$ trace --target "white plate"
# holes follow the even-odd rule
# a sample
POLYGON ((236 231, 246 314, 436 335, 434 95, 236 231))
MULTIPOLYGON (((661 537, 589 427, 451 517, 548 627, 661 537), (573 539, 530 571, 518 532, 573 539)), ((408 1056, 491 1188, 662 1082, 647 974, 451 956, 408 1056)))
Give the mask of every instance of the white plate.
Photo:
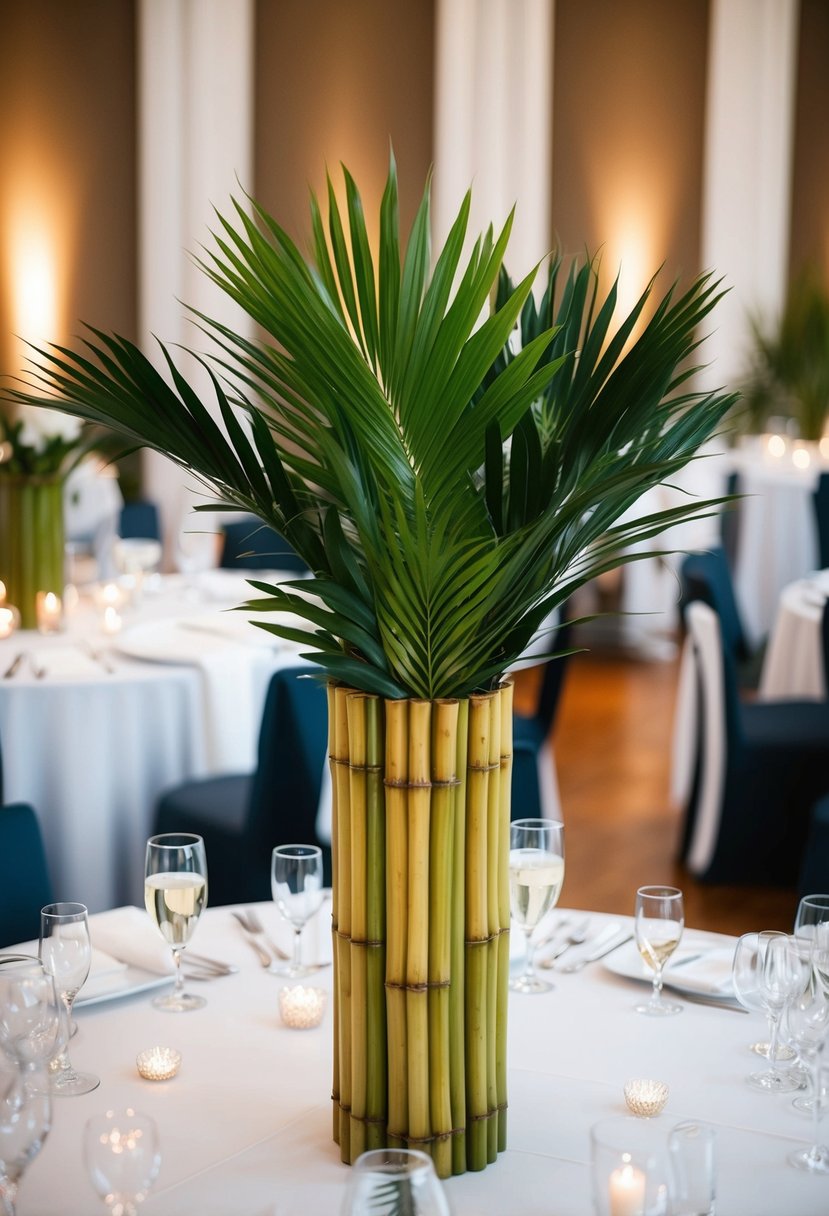
MULTIPOLYGON (((680 948, 666 969, 663 978, 665 986, 690 995, 708 996, 712 999, 736 1000, 729 984, 715 990, 700 977, 695 977, 690 970, 692 957, 711 952, 712 958, 717 957, 723 952, 733 951, 733 944, 729 944, 721 935, 697 932, 682 941, 680 948), (680 965, 684 959, 688 960, 688 972, 680 965)), ((634 940, 623 945, 603 960, 604 966, 610 971, 625 978, 652 984, 653 972, 646 966, 639 953, 634 940)), ((699 966, 703 966, 703 958, 699 958, 699 966)))
POLYGON ((148 622, 129 629, 115 641, 114 648, 129 657, 156 662, 183 664, 200 662, 207 654, 224 650, 234 646, 245 646, 275 650, 283 644, 280 639, 259 629, 243 617, 231 617, 227 614, 205 615, 186 618, 148 622))
POLYGON ((162 975, 129 964, 124 970, 101 977, 100 985, 96 986, 90 980, 90 989, 87 995, 82 988, 72 1008, 79 1008, 138 994, 165 985, 170 985, 174 980, 174 974, 162 975))

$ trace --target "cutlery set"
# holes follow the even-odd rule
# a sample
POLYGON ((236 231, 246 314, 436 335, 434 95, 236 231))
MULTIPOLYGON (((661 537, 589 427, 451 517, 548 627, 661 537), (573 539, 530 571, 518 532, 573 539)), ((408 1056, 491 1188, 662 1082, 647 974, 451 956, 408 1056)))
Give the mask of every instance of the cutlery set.
POLYGON ((588 935, 590 920, 586 918, 575 923, 563 937, 558 937, 562 925, 550 936, 539 943, 539 948, 552 941, 556 943, 552 952, 536 960, 536 966, 545 969, 555 969, 564 973, 575 973, 591 962, 597 961, 631 939, 632 931, 615 920, 606 924, 592 939, 588 935), (574 946, 588 945, 586 952, 577 957, 561 962, 562 956, 574 946))
MULTIPOLYGON (((280 961, 290 961, 291 956, 268 937, 266 931, 254 909, 249 909, 245 912, 233 911, 232 915, 240 925, 246 940, 253 950, 263 968, 269 969, 275 960, 280 961)), ((310 965, 309 969, 320 970, 332 965, 328 960, 310 965)))
POLYGON ((3 673, 2 678, 7 679, 12 678, 20 668, 24 661, 28 661, 34 676, 39 679, 43 678, 47 673, 46 668, 38 665, 35 659, 29 651, 23 651, 17 653, 9 667, 3 673))

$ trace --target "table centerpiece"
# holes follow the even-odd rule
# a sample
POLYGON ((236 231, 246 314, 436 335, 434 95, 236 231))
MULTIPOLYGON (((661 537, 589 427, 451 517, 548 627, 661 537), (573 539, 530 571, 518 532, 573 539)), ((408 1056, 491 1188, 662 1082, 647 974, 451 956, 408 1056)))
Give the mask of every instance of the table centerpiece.
POLYGON ((480 235, 467 255, 468 194, 441 250, 432 261, 428 185, 406 242, 400 241, 396 171, 393 158, 380 208, 378 247, 372 252, 359 191, 345 168, 342 207, 329 180, 327 212, 311 197, 312 254, 306 257, 271 216, 251 199, 235 201, 231 216, 218 215, 214 248, 199 265, 257 324, 263 337, 251 340, 201 313, 195 319, 217 344, 210 357, 198 356, 210 379, 213 412, 160 343, 166 378, 130 341, 92 329, 83 355, 52 346, 36 351, 37 378, 10 393, 14 400, 59 407, 158 450, 201 479, 229 508, 254 513, 286 537, 315 577, 277 587, 258 580, 244 609, 266 630, 301 644, 329 681, 329 734, 333 781, 334 1133, 344 1161, 383 1144, 427 1149, 441 1176, 486 1166, 506 1144, 506 1020, 508 960, 511 684, 503 678, 554 609, 590 578, 636 556, 627 546, 717 505, 690 501, 677 509, 620 521, 643 492, 671 477, 715 430, 733 398, 689 388, 698 327, 717 301, 720 287, 709 275, 656 299, 652 282, 617 324, 617 284, 601 293, 596 263, 575 264, 566 274, 555 256, 540 305, 531 297, 534 271, 515 287, 502 268, 513 219, 480 235))

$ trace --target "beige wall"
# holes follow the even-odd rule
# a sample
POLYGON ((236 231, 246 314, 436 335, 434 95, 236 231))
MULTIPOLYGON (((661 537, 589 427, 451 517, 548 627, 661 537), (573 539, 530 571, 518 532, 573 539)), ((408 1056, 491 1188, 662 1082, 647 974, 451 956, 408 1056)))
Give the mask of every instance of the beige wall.
POLYGON ((258 0, 256 21, 255 194, 295 238, 308 233, 308 185, 319 194, 324 188, 326 163, 336 181, 340 180, 339 163, 346 163, 361 191, 369 223, 377 212, 388 167, 389 139, 393 144, 399 171, 401 230, 407 232, 422 193, 432 156, 432 129, 434 0, 258 0))
POLYGON ((790 269, 793 274, 807 261, 813 261, 823 273, 825 281, 829 284, 829 4, 824 0, 801 0, 800 38, 796 103, 790 251, 790 269))
POLYGON ((603 248, 603 271, 610 276, 623 264, 623 291, 629 296, 643 286, 648 276, 665 261, 665 286, 673 276, 691 276, 699 270, 700 189, 702 162, 708 4, 701 0, 556 0, 552 215, 554 230, 563 248, 570 253, 603 248))
POLYGON ((0 78, 0 372, 17 372, 22 350, 12 334, 26 324, 32 337, 66 341, 79 331, 81 319, 134 337, 136 316, 135 191, 134 0, 2 0, 3 65, 0 78))

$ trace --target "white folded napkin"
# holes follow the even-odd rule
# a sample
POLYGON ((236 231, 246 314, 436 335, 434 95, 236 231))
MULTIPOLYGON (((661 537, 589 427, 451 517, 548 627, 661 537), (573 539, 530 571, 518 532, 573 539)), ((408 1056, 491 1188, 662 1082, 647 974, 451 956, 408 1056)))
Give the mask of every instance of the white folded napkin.
POLYGON ((87 678, 95 675, 104 677, 103 669, 90 656, 78 647, 70 646, 58 646, 30 651, 32 669, 42 670, 48 678, 87 678))
MULTIPOLYGON (((127 970, 127 963, 99 949, 93 944, 91 952, 90 971, 79 995, 79 1003, 91 996, 107 991, 112 984, 113 980, 127 970)), ((39 945, 37 939, 6 948, 8 953, 21 953, 38 957, 39 945)))
POLYGON ((733 996, 732 975, 732 966, 734 955, 734 947, 730 946, 711 949, 700 948, 696 951, 689 945, 684 951, 676 956, 666 967, 664 975, 666 983, 676 982, 689 990, 711 995, 733 996), (690 961, 683 964, 683 957, 690 961), (697 953, 700 957, 694 958, 697 953))
POLYGON ((96 950, 102 950, 124 965, 136 966, 148 971, 162 975, 174 973, 174 964, 171 949, 164 941, 145 910, 132 905, 93 915, 89 921, 91 939, 96 950))

